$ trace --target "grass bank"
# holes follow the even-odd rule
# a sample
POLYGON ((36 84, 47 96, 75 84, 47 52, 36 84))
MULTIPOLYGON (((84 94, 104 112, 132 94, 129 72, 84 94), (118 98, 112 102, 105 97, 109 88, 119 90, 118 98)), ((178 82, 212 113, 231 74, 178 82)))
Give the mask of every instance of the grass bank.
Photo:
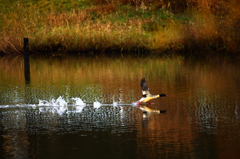
POLYGON ((102 53, 110 52, 114 51, 118 53, 123 52, 134 52, 141 53, 145 52, 160 53, 169 51, 186 52, 194 52, 197 50, 206 51, 213 50, 218 52, 233 53, 238 53, 240 50, 240 11, 240 2, 237 0, 164 0, 157 1, 139 0, 114 0, 110 1, 104 0, 38 0, 9 0, 11 1, 0 0, 0 52, 10 54, 22 52, 23 37, 28 37, 30 40, 30 51, 43 53, 47 52, 102 53))

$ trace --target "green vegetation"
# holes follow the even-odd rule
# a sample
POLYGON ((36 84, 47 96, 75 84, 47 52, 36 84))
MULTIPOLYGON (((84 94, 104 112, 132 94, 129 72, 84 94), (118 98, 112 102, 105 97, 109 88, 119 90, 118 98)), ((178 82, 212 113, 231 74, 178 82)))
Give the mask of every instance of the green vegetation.
POLYGON ((236 0, 159 0, 161 1, 154 0, 150 2, 149 0, 122 0, 118 1, 114 0, 110 1, 104 0, 26 0, 9 0, 11 1, 0 0, 0 53, 22 53, 22 38, 27 36, 30 40, 30 50, 33 52, 44 52, 89 53, 126 52, 134 52, 141 53, 145 52, 160 53, 168 51, 183 52, 207 51, 212 50, 217 52, 236 53, 240 51, 240 11, 240 2, 236 0))

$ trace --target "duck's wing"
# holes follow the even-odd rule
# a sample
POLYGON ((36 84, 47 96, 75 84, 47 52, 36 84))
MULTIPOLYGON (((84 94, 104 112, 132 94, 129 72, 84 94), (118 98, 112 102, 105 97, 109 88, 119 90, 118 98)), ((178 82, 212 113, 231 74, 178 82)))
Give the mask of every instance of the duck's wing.
POLYGON ((145 78, 142 78, 142 79, 140 83, 142 90, 143 97, 147 97, 147 96, 151 95, 150 91, 145 80, 145 78))
POLYGON ((141 83, 140 84, 143 91, 149 90, 149 89, 145 80, 145 78, 142 78, 141 83))

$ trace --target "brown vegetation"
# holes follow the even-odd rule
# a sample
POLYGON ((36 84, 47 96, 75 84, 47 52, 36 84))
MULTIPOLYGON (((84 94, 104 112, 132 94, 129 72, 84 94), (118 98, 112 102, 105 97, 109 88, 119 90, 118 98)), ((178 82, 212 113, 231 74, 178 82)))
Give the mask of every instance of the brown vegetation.
POLYGON ((121 52, 125 51, 138 52, 154 52, 159 53, 167 51, 176 51, 193 52, 197 50, 214 50, 218 52, 237 53, 240 49, 239 45, 240 41, 240 16, 238 11, 240 10, 240 3, 236 0, 222 1, 224 0, 163 0, 159 1, 139 0, 124 0, 116 1, 96 0, 86 3, 84 9, 80 9, 78 4, 73 0, 68 2, 70 9, 66 10, 66 4, 57 4, 61 10, 54 9, 56 2, 48 1, 50 2, 40 1, 37 3, 15 3, 9 7, 8 11, 1 12, 2 18, 2 26, 0 30, 0 53, 22 53, 22 40, 24 36, 30 38, 30 50, 33 52, 75 52, 79 53, 86 52, 102 52, 114 51, 121 52), (93 3, 95 5, 86 5, 93 3))

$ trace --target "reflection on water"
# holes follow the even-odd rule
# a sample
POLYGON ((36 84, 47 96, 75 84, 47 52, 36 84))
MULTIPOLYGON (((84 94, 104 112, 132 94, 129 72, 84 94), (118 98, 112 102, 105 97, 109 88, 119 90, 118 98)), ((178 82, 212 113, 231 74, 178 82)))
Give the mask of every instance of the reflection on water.
POLYGON ((77 57, 30 57, 31 75, 31 83, 25 85, 23 66, 23 56, 15 57, 5 56, 0 58, 0 155, 4 158, 109 158, 240 158, 239 150, 240 144, 240 111, 239 107, 240 91, 240 82, 239 61, 220 57, 200 59, 185 59, 181 57, 139 58, 77 57), (133 103, 141 98, 140 79, 145 77, 152 94, 165 93, 169 96, 153 100, 154 105, 144 106, 139 106, 133 103))

